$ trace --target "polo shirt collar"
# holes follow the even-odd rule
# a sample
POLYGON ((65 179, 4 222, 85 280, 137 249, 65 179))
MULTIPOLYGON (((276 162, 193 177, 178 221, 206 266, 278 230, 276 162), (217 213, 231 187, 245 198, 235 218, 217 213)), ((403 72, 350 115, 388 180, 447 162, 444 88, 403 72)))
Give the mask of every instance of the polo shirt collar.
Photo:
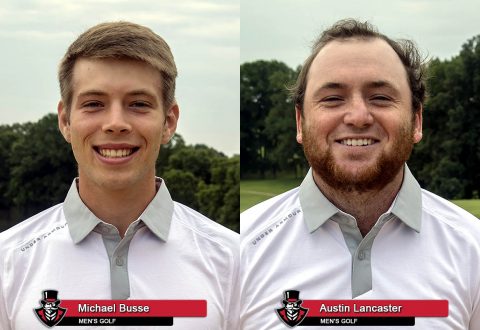
POLYGON ((404 176, 402 185, 391 210, 392 213, 410 227, 417 232, 420 232, 421 228, 422 210, 422 202, 421 187, 405 163, 404 176))
MULTIPOLYGON (((344 212, 340 210, 326 198, 314 182, 312 170, 311 167, 300 186, 299 195, 300 203, 303 211, 305 222, 310 233, 314 232, 335 214, 344 212)), ((406 164, 404 170, 404 176, 401 188, 389 211, 411 228, 420 233, 421 225, 422 203, 421 192, 421 188, 406 164)))
POLYGON ((334 215, 341 211, 326 198, 317 186, 313 178, 313 173, 311 167, 300 186, 299 195, 300 202, 308 230, 312 233, 321 226, 334 215))
POLYGON ((157 189, 157 193, 139 218, 143 221, 150 230, 159 238, 166 242, 168 239, 169 232, 173 215, 174 204, 169 192, 165 184, 162 179, 157 177, 156 179, 157 189))
MULTIPOLYGON (((81 199, 79 195, 77 186, 78 178, 75 178, 68 192, 63 204, 63 208, 66 220, 72 240, 76 244, 80 243, 84 238, 100 224, 105 223, 94 215, 81 199)), ((157 188, 157 192, 155 196, 144 211, 139 218, 149 229, 151 232, 164 241, 167 241, 173 214, 174 205, 168 190, 162 179, 157 177, 156 180, 157 188)))

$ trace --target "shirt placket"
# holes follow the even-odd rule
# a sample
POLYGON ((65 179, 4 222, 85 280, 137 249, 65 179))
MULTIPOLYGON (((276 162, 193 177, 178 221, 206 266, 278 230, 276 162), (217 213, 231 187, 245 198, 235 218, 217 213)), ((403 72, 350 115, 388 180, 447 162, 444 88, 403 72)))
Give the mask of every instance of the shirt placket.
POLYGON ((136 222, 131 224, 127 230, 125 235, 122 240, 117 229, 117 228, 112 225, 106 224, 101 224, 98 231, 101 233, 106 250, 109 258, 110 266, 111 292, 111 299, 128 299, 130 296, 130 287, 128 271, 128 253, 131 241, 136 231, 139 227, 139 223, 136 222))
POLYGON ((344 213, 342 214, 339 213, 331 219, 339 224, 341 230, 347 246, 352 258, 352 270, 351 277, 352 299, 372 290, 373 285, 372 280, 371 253, 374 240, 385 223, 393 217, 392 213, 382 215, 378 220, 374 226, 365 237, 363 237, 357 225, 356 219, 352 216, 344 213))

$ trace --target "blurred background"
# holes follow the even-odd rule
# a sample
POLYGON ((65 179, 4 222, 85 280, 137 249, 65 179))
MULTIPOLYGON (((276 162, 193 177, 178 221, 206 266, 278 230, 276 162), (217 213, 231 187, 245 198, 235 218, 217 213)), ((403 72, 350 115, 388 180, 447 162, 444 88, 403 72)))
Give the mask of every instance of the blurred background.
POLYGON ((369 21, 390 37, 413 39, 429 62, 429 97, 424 114, 424 139, 416 147, 409 166, 423 187, 451 200, 479 216, 480 166, 480 25, 478 17, 480 6, 476 0, 449 1, 445 0, 339 1, 297 0, 190 0, 168 1, 87 0, 79 2, 56 0, 0 0, 0 59, 2 63, 0 81, 0 231, 46 208, 62 201, 76 173, 76 166, 68 144, 64 142, 56 126, 56 108, 58 100, 57 65, 69 44, 88 27, 104 21, 127 20, 148 26, 167 40, 173 51, 178 68, 177 97, 181 111, 177 136, 161 151, 157 166, 158 174, 165 178, 174 199, 191 206, 220 223, 238 231, 238 213, 258 202, 299 185, 308 167, 301 148, 296 142, 294 108, 284 88, 294 81, 302 63, 309 53, 311 43, 319 33, 339 19, 350 17, 369 21))
POLYGON ((429 95, 423 115, 423 140, 416 146, 408 164, 413 173, 424 188, 453 201, 479 217, 480 164, 480 24, 478 20, 479 2, 472 0, 450 1, 444 0, 340 1, 334 2, 307 0, 292 1, 282 0, 267 0, 259 2, 251 0, 241 0, 241 68, 240 72, 241 150, 241 211, 263 200, 299 185, 308 168, 301 146, 296 143, 295 111, 286 89, 295 79, 303 62, 310 53, 310 46, 320 33, 339 19, 352 18, 372 23, 383 33, 394 39, 411 39, 417 43, 424 57, 430 61, 428 67, 428 85, 429 95))
POLYGON ((190 0, 168 1, 87 0, 81 1, 47 0, 0 0, 0 60, 2 64, 0 79, 0 203, 0 231, 5 229, 38 212, 62 201, 76 173, 76 166, 69 146, 63 139, 57 129, 56 110, 60 96, 57 78, 57 66, 68 46, 84 31, 99 22, 125 20, 145 25, 164 38, 172 49, 179 73, 176 96, 180 109, 180 117, 177 133, 171 143, 162 149, 157 165, 157 173, 164 178, 174 199, 198 210, 202 213, 238 232, 239 184, 239 78, 240 38, 240 0, 190 0))

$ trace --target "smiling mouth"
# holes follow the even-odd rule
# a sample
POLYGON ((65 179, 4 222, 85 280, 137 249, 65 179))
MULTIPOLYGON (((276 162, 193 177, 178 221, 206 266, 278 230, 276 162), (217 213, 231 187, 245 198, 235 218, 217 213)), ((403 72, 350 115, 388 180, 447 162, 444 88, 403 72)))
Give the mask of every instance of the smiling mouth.
POLYGON ((106 158, 118 158, 127 157, 139 150, 139 147, 129 148, 116 149, 106 148, 94 147, 94 149, 97 153, 106 158))
POLYGON ((369 138, 365 138, 363 139, 348 139, 338 140, 337 142, 347 146, 368 146, 376 143, 379 141, 369 138))

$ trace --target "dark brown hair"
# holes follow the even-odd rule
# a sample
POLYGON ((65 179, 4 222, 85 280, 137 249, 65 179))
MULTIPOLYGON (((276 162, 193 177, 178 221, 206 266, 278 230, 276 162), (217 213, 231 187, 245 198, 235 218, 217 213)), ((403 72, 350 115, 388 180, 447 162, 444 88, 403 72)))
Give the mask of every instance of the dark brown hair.
POLYGON ((374 26, 367 22, 362 22, 352 19, 345 19, 337 22, 331 27, 323 32, 313 45, 311 53, 304 63, 296 82, 290 89, 292 98, 296 107, 303 109, 304 98, 307 84, 308 72, 316 56, 323 47, 330 42, 336 40, 345 40, 351 38, 369 39, 378 38, 387 42, 393 49, 399 57, 403 64, 407 73, 408 81, 412 96, 412 109, 414 113, 418 111, 425 101, 426 93, 426 76, 425 72, 426 66, 420 55, 419 51, 413 41, 404 39, 395 41, 384 35, 378 32, 374 26))

